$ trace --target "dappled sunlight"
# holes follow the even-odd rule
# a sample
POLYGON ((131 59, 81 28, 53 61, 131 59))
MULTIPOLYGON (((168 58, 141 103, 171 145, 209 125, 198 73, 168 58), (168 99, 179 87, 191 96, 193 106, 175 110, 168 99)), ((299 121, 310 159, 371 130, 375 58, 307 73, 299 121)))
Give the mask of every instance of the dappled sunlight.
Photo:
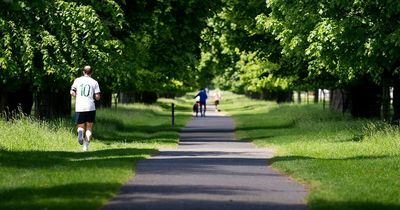
POLYGON ((229 99, 232 104, 222 104, 221 107, 231 114, 237 123, 236 133, 240 139, 253 142, 260 147, 275 148, 276 156, 272 158, 271 165, 303 182, 308 183, 312 189, 309 200, 313 205, 329 209, 336 209, 335 200, 340 201, 340 205, 346 209, 351 209, 359 205, 360 209, 364 209, 364 200, 372 200, 376 203, 372 206, 391 207, 399 208, 400 204, 398 197, 400 186, 398 175, 400 168, 400 151, 399 146, 400 128, 380 121, 352 118, 349 114, 345 114, 323 109, 322 104, 286 104, 280 105, 275 103, 249 99, 243 96, 238 96, 231 94, 229 99), (388 206, 387 203, 394 203, 388 206))
POLYGON ((175 102, 175 100, 169 99, 159 99, 156 105, 135 104, 120 106, 122 108, 102 110, 99 110, 98 118, 95 127, 94 136, 96 140, 105 144, 122 143, 147 144, 156 148, 165 147, 173 147, 177 145, 179 137, 178 134, 179 128, 185 125, 190 118, 190 109, 184 106, 188 106, 182 102, 177 102, 175 107, 177 111, 175 115, 175 126, 171 126, 171 117, 170 102, 175 102))
POLYGON ((98 209, 113 196, 121 185, 129 180, 133 175, 137 162, 156 154, 160 148, 172 148, 177 146, 179 138, 178 131, 190 118, 190 109, 182 108, 187 105, 182 102, 176 103, 179 111, 176 115, 176 123, 174 127, 171 126, 169 105, 160 102, 154 105, 136 104, 120 105, 116 108, 98 110, 93 131, 93 137, 88 152, 82 152, 82 147, 77 143, 76 129, 71 119, 50 121, 41 121, 29 118, 23 118, 12 121, 0 120, 0 189, 0 209, 98 209))

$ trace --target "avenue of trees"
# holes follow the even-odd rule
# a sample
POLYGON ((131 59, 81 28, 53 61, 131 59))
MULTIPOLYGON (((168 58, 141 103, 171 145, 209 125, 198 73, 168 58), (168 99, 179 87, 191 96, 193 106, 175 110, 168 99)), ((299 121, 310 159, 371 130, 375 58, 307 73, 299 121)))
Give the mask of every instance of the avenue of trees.
POLYGON ((217 86, 221 88, 279 102, 291 101, 293 90, 300 91, 315 90, 321 88, 330 89, 335 108, 343 111, 350 110, 354 117, 381 117, 387 120, 400 118, 400 1, 342 0, 327 1, 305 0, 214 0, 31 0, 0 0, 0 111, 15 111, 19 104, 25 113, 29 114, 33 103, 38 117, 54 117, 68 115, 71 109, 68 91, 73 79, 80 75, 83 65, 91 64, 95 71, 94 77, 99 81, 103 95, 102 106, 111 106, 111 93, 120 93, 121 100, 130 101, 152 102, 159 96, 173 97, 177 94, 203 87, 217 86), (393 88, 393 113, 390 112, 391 98, 389 92, 393 88))
POLYGON ((393 88, 393 100, 394 120, 399 120, 400 104, 400 2, 388 0, 379 1, 363 0, 336 0, 332 1, 298 0, 252 0, 248 1, 226 0, 223 8, 208 19, 207 26, 203 31, 202 56, 200 68, 205 72, 212 71, 219 72, 215 82, 236 91, 251 94, 256 94, 261 97, 273 97, 278 100, 292 99, 283 92, 290 93, 294 90, 314 90, 318 88, 331 89, 332 101, 337 105, 333 108, 343 111, 350 110, 353 116, 362 117, 381 117, 386 120, 390 120, 390 88, 393 88))
POLYGON ((199 56, 200 31, 205 27, 205 19, 211 12, 215 1, 193 0, 139 0, 135 1, 89 0, 0 0, 0 110, 13 111, 20 105, 25 113, 29 114, 34 101, 38 117, 56 117, 70 114, 70 98, 68 91, 74 78, 82 74, 82 67, 87 64, 92 65, 95 72, 93 77, 98 80, 102 91, 102 106, 111 106, 111 93, 124 92, 133 100, 148 102, 155 101, 158 93, 169 96, 198 87, 195 69, 199 56))

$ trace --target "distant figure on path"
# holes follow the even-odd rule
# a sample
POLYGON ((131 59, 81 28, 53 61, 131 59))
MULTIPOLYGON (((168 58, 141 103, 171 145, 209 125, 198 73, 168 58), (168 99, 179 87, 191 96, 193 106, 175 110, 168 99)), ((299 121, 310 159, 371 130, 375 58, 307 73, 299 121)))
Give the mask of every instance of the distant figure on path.
POLYGON ((218 106, 220 102, 221 98, 221 94, 219 90, 215 90, 213 94, 214 101, 215 107, 215 111, 218 112, 219 110, 218 111, 218 106))
POLYGON ((92 133, 93 124, 95 120, 96 112, 95 104, 95 100, 100 100, 100 90, 99 85, 97 81, 91 78, 93 72, 91 66, 87 65, 83 69, 83 76, 80 77, 74 80, 70 92, 71 96, 76 97, 75 112, 76 110, 75 121, 77 125, 78 141, 80 145, 83 145, 83 151, 88 151, 89 144, 91 139, 92 133))
POLYGON ((205 89, 202 88, 198 94, 193 98, 195 98, 199 96, 200 98, 200 112, 202 117, 205 117, 206 107, 206 101, 208 97, 206 92, 205 89))
POLYGON ((193 106, 193 112, 195 112, 197 118, 198 116, 198 114, 200 106, 200 96, 196 96, 198 97, 195 97, 195 104, 193 106))

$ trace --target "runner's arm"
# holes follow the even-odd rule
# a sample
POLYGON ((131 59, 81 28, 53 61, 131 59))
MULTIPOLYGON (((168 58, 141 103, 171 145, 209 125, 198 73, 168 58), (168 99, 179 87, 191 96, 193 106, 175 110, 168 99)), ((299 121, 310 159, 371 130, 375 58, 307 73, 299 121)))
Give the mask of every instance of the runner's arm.
POLYGON ((71 87, 70 91, 70 95, 74 97, 76 97, 77 86, 76 81, 75 79, 71 87))
POLYGON ((94 93, 94 99, 97 101, 99 101, 101 97, 99 83, 98 85, 97 81, 94 87, 94 91, 95 95, 94 93))
POLYGON ((70 95, 75 97, 76 95, 76 88, 71 88, 70 93, 70 95))
POLYGON ((95 100, 99 101, 101 97, 100 93, 96 93, 95 96, 95 100))

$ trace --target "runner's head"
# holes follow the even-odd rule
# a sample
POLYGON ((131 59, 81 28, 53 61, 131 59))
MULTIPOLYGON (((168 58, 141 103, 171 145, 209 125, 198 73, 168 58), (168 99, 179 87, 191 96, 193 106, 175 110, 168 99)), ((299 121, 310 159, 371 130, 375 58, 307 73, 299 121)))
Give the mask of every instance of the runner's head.
POLYGON ((90 65, 86 65, 85 67, 84 65, 83 71, 84 75, 86 75, 91 76, 92 72, 92 69, 90 65))

